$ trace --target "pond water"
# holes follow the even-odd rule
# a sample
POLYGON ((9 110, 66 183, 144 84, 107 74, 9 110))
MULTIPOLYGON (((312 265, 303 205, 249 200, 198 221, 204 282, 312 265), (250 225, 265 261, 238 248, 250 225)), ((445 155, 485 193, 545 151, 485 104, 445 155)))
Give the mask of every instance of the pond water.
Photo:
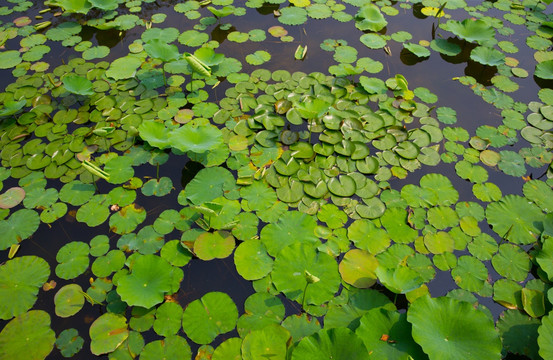
POLYGON ((228 359, 361 359, 438 358, 448 352, 452 359, 553 358, 552 278, 553 138, 553 24, 547 4, 539 1, 378 1, 358 0, 234 1, 60 0, 45 2, 10 0, 1 3, 0 98, 0 230, 4 235, 0 242, 0 359, 154 359, 165 358, 228 359))

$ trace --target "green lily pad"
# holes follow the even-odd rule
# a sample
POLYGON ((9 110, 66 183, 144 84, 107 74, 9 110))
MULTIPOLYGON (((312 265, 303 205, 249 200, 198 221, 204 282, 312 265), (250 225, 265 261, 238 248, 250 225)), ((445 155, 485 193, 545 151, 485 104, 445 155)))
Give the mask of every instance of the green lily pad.
POLYGON ((0 239, 0 250, 4 250, 13 245, 17 244, 31 236, 38 228, 40 221, 39 216, 35 211, 27 209, 21 209, 11 214, 7 220, 0 220, 0 233, 2 233, 2 237, 0 239))
POLYGON ((105 222, 110 214, 108 204, 105 203, 105 199, 101 196, 97 196, 92 198, 90 201, 83 205, 77 210, 76 217, 77 221, 86 223, 88 226, 93 227, 97 226, 105 222))
POLYGON ((509 279, 520 282, 526 279, 531 267, 530 259, 527 253, 520 248, 512 244, 503 244, 499 246, 499 251, 492 259, 492 264, 495 270, 501 275, 509 279))
POLYGON ((117 212, 110 217, 109 222, 110 230, 118 234, 122 235, 134 231, 138 225, 144 221, 146 217, 146 210, 142 207, 136 204, 131 204, 122 208, 117 212))
POLYGON ((234 260, 237 272, 246 280, 256 280, 264 277, 271 272, 273 265, 273 259, 268 255, 265 247, 262 242, 254 239, 242 242, 236 249, 234 253, 234 260))
POLYGON ((493 48, 482 46, 478 46, 471 51, 470 58, 475 61, 481 64, 491 66, 497 66, 503 64, 505 61, 505 55, 501 52, 493 48))
POLYGON ((532 359, 538 359, 538 329, 541 323, 536 319, 531 318, 516 310, 506 310, 500 317, 496 325, 500 332, 504 349, 513 354, 525 355, 532 359))
POLYGON ((200 259, 205 260, 222 259, 228 257, 233 252, 235 245, 235 239, 233 235, 225 231, 217 231, 212 233, 208 232, 202 234, 194 241, 194 252, 200 259))
POLYGON ((140 353, 140 358, 144 360, 154 360, 162 358, 167 359, 190 358, 192 354, 190 347, 187 342, 183 337, 176 335, 171 335, 162 340, 158 340, 148 343, 140 353))
POLYGON ((69 358, 73 356, 79 352, 82 348, 84 344, 84 339, 79 335, 77 330, 73 328, 69 328, 71 329, 66 329, 61 332, 55 342, 56 347, 64 357, 69 358))
POLYGON ((253 360, 271 357, 272 358, 282 360, 286 359, 287 348, 287 344, 290 338, 290 332, 278 324, 271 324, 260 330, 255 330, 246 335, 242 343, 241 351, 243 360, 253 360))
POLYGON ((545 359, 553 355, 553 315, 549 314, 542 318, 542 325, 538 329, 538 337, 537 341, 539 346, 539 355, 544 359, 545 359))
POLYGON ((135 75, 137 70, 143 62, 138 58, 130 56, 124 56, 113 61, 110 66, 106 71, 106 76, 118 80, 133 78, 135 75))
POLYGON ((296 211, 288 211, 279 218, 278 222, 266 225, 261 231, 260 238, 267 249, 270 256, 277 256, 280 251, 287 246, 296 242, 311 244, 315 244, 319 242, 319 238, 315 235, 316 221, 309 215, 296 211))
POLYGON ((480 43, 489 40, 493 39, 495 35, 494 29, 485 21, 480 19, 476 20, 470 19, 466 19, 461 22, 460 21, 450 20, 446 23, 447 29, 459 37, 459 38, 464 39, 470 42, 474 41, 480 43))
POLYGON ((59 263, 56 267, 56 275, 61 278, 66 280, 75 278, 85 272, 89 265, 89 245, 83 242, 72 241, 63 246, 58 252, 56 256, 56 261, 59 263))
POLYGON ((525 198, 515 195, 507 195, 497 202, 489 204, 486 210, 487 221, 498 235, 516 244, 530 244, 535 242, 540 233, 536 224, 544 220, 544 215, 538 207, 532 203, 529 203, 525 198))
POLYGON ((426 358, 420 347, 413 339, 411 333, 411 327, 407 320, 407 314, 388 310, 381 308, 376 308, 370 310, 361 317, 360 322, 360 326, 354 331, 363 341, 367 349, 371 349, 370 357, 386 359, 391 359, 426 358))
POLYGON ((242 360, 241 350, 242 340, 243 339, 234 337, 235 338, 230 338, 222 342, 214 351, 212 355, 212 360, 242 360))
POLYGON ((339 270, 343 280, 348 283, 358 288, 368 288, 376 283, 376 276, 375 271, 378 266, 378 262, 374 256, 367 251, 358 249, 352 249, 346 253, 339 265, 339 270))
POLYGON ((284 306, 279 298, 268 293, 255 293, 246 299, 244 306, 245 312, 238 320, 237 325, 238 334, 243 338, 249 333, 254 330, 260 330, 270 324, 279 324, 283 319, 285 314, 285 310, 284 306))
POLYGON ((475 308, 469 303, 446 297, 432 298, 424 296, 412 303, 407 313, 407 319, 413 326, 412 334, 414 339, 431 358, 439 358, 446 354, 451 359, 501 359, 501 342, 492 320, 483 312, 475 308))
POLYGON ((155 255, 144 255, 136 258, 130 273, 120 278, 118 283, 117 292, 126 303, 132 306, 140 306, 149 308, 164 301, 164 295, 170 291, 172 285, 174 268, 165 260, 155 255))
POLYGON ((142 193, 147 196, 156 195, 154 196, 162 197, 170 193, 173 188, 173 184, 170 178, 166 177, 162 177, 158 179, 151 179, 144 184, 142 188, 142 193))
POLYGON ((220 167, 211 167, 200 170, 196 175, 193 180, 188 183, 185 188, 185 192, 186 198, 194 204, 199 205, 213 200, 223 195, 225 191, 231 190, 235 182, 235 178, 227 169, 220 167))
POLYGON ((74 94, 81 95, 92 95, 95 93, 93 89, 93 85, 91 81, 83 77, 76 75, 68 75, 63 78, 63 85, 66 90, 74 94))
POLYGON ((380 11, 379 7, 373 4, 370 3, 363 5, 355 15, 356 25, 357 28, 363 31, 368 30, 372 31, 377 32, 383 29, 388 23, 380 11))
POLYGON ((292 360, 338 359, 343 360, 349 359, 354 360, 365 360, 369 359, 369 354, 361 338, 348 328, 336 328, 334 329, 323 329, 312 335, 302 339, 292 353, 292 360))
POLYGON ((324 253, 317 252, 313 246, 303 243, 296 243, 284 248, 278 254, 273 265, 272 279, 274 284, 277 289, 285 294, 289 299, 300 302, 304 299, 305 304, 310 304, 319 305, 329 300, 333 297, 339 286, 340 280, 337 263, 331 256, 324 253), (308 274, 317 277, 320 281, 312 283, 308 283, 308 274))
POLYGON ((227 294, 220 292, 211 292, 188 304, 184 312, 182 319, 183 330, 190 339, 198 344, 209 344, 220 334, 226 333, 232 330, 235 326, 238 319, 238 311, 235 304, 227 294))
POLYGON ((95 355, 110 353, 123 343, 129 337, 129 332, 126 319, 124 316, 111 313, 105 313, 95 320, 90 327, 89 332, 91 342, 90 346, 91 352, 95 355))
POLYGON ((536 66, 534 74, 536 77, 549 80, 549 79, 553 79, 553 60, 549 60, 538 63, 536 66))
POLYGON ((155 320, 153 326, 154 330, 158 335, 167 337, 172 335, 176 335, 180 329, 182 325, 181 321, 182 317, 183 311, 182 307, 177 303, 171 302, 166 302, 157 308, 155 316, 155 320))
POLYGON ((25 190, 20 187, 12 187, 4 192, 4 193, 0 195, 0 209, 7 209, 12 208, 16 206, 24 200, 25 196, 25 190))
POLYGON ((451 275, 455 282, 463 289, 473 292, 478 292, 483 288, 488 278, 488 270, 482 262, 471 256, 463 256, 459 257, 456 267, 451 271, 451 275))
POLYGON ((218 128, 210 124, 202 125, 194 125, 191 121, 176 130, 171 131, 169 135, 169 141, 173 147, 183 152, 190 151, 196 153, 202 153, 206 151, 212 150, 222 142, 222 133, 218 128))
POLYGON ((82 205, 90 200, 95 191, 94 185, 90 184, 85 184, 78 180, 74 180, 66 184, 60 189, 59 196, 60 200, 75 206, 79 206, 82 205))
POLYGON ((62 287, 56 294, 54 298, 55 310, 57 316, 64 318, 69 317, 74 315, 82 309, 85 300, 81 286, 77 284, 69 284, 62 287))
POLYGON ((37 295, 41 286, 47 281, 50 274, 50 270, 46 261, 41 258, 34 256, 22 256, 5 262, 0 268, 0 319, 6 320, 24 313, 32 307, 37 299, 37 295))
POLYGON ((7 323, 0 333, 0 358, 19 360, 40 360, 45 359, 52 350, 56 339, 55 333, 50 327, 50 316, 45 311, 39 310, 32 310, 18 316, 7 323))

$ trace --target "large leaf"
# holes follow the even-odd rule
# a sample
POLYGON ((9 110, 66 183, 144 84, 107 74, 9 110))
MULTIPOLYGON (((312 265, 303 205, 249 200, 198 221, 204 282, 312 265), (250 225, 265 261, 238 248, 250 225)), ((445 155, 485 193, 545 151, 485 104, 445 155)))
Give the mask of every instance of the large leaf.
POLYGON ((195 125, 190 122, 173 131, 169 135, 169 139, 171 146, 183 152, 190 151, 196 153, 202 153, 215 148, 222 142, 222 132, 216 127, 210 124, 200 125, 195 125))
POLYGON ((449 20, 446 25, 447 25, 447 29, 459 37, 459 38, 464 39, 470 42, 475 41, 479 43, 489 40, 493 39, 495 35, 495 30, 483 20, 477 19, 479 20, 466 19, 461 22, 453 20, 449 20))
POLYGON ((297 346, 293 351, 292 356, 292 360, 316 360, 325 359, 348 360, 369 360, 369 354, 361 338, 349 329, 345 328, 337 328, 329 330, 323 329, 312 335, 301 340, 297 346))
POLYGON ((383 29, 388 23, 380 11, 379 7, 373 4, 369 3, 360 8, 356 15, 356 27, 361 30, 369 30, 377 32, 383 29))
POLYGON ((189 303, 183 314, 182 323, 183 329, 189 338, 197 344, 208 344, 214 340, 217 335, 229 332, 235 327, 238 317, 238 311, 233 301, 227 294, 220 292, 212 292, 205 294, 202 298, 189 303))
POLYGON ((275 260, 272 275, 273 282, 276 288, 285 294, 289 299, 301 302, 304 300, 306 304, 310 304, 319 305, 333 298, 334 294, 338 289, 340 284, 340 277, 336 261, 329 255, 319 252, 311 245, 300 243, 294 243, 280 251, 275 260), (317 277, 319 281, 311 283, 307 286, 310 276, 317 277))
POLYGON ((46 358, 53 348, 56 338, 54 331, 50 327, 50 316, 45 311, 39 310, 32 310, 13 319, 4 327, 0 333, 0 359, 21 360, 41 360, 46 358))
POLYGON ((487 221, 498 235, 514 243, 521 244, 530 244, 535 242, 541 231, 538 226, 544 220, 545 216, 536 205, 517 195, 507 195, 498 202, 492 203, 487 207, 486 212, 487 221))
POLYGON ((50 274, 50 269, 47 262, 41 258, 34 256, 23 256, 8 261, 4 264, 0 266, 0 319, 6 320, 23 313, 31 308, 37 300, 37 295, 40 288, 47 280, 50 274))
POLYGON ((165 294, 171 290, 173 274, 173 267, 165 260, 155 255, 145 255, 137 257, 132 267, 131 273, 120 278, 118 283, 117 292, 121 297, 121 299, 129 304, 149 308, 164 301, 165 294))
POLYGON ((93 89, 93 85, 91 81, 86 78, 76 75, 69 75, 64 77, 62 81, 64 86, 66 90, 72 93, 80 95, 92 95, 95 93, 93 89))
POLYGON ((492 321, 484 312, 474 308, 472 304, 447 297, 432 298, 424 296, 412 303, 407 313, 407 319, 413 326, 412 334, 415 340, 432 359, 464 360, 501 359, 501 341, 492 321))
POLYGON ((105 313, 96 319, 90 327, 89 332, 91 342, 90 347, 92 354, 99 355, 109 353, 113 351, 127 339, 129 335, 126 318, 124 316, 111 313, 105 313))
POLYGON ((40 223, 40 219, 38 214, 35 211, 27 209, 20 209, 12 214, 7 220, 0 220, 0 234, 3 234, 0 238, 0 250, 5 250, 11 246, 19 243, 29 237, 37 230, 40 223))

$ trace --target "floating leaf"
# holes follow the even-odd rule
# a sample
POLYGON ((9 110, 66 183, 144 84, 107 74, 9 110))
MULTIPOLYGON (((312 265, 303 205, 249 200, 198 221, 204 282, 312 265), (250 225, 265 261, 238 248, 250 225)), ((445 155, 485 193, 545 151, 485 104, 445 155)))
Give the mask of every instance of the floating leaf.
POLYGON ((24 313, 32 307, 37 299, 37 295, 40 288, 48 279, 50 272, 48 264, 41 258, 34 256, 22 256, 5 262, 0 268, 0 319, 6 320, 24 313))
POLYGON ((25 189, 18 187, 12 187, 4 192, 4 193, 0 195, 0 209, 7 209, 12 208, 18 205, 25 197, 25 189))
POLYGON ((446 297, 432 298, 424 296, 412 303, 407 313, 407 319, 413 326, 412 334, 414 339, 431 358, 439 358, 446 354, 451 359, 501 359, 501 342, 491 319, 483 312, 475 308, 469 303, 446 297))
POLYGON ((234 329, 238 318, 238 311, 235 304, 227 294, 220 292, 211 292, 190 303, 186 308, 183 315, 182 322, 183 329, 188 337, 197 344, 209 344, 220 334, 226 333, 234 329))
POLYGON ((338 359, 365 360, 369 359, 369 354, 361 338, 349 329, 345 328, 336 328, 334 329, 323 329, 312 335, 302 339, 292 353, 292 360, 338 359))
POLYGON ((63 84, 66 90, 74 94, 83 95, 92 95, 95 93, 93 89, 93 85, 91 81, 83 77, 76 75, 68 75, 62 78, 63 84))
POLYGON ((170 291, 173 279, 173 267, 166 261, 158 256, 152 255, 145 255, 137 257, 131 269, 131 273, 120 278, 117 291, 123 301, 132 306, 140 306, 149 308, 164 301, 164 295, 170 291))
POLYGON ((69 284, 62 287, 56 294, 54 298, 55 310, 57 316, 64 318, 72 316, 82 309, 85 300, 81 286, 77 284, 69 284))
POLYGON ((127 339, 129 335, 126 318, 124 316, 111 313, 105 313, 95 320, 90 327, 89 331, 91 342, 90 346, 91 352, 95 355, 99 355, 109 353, 113 351, 127 339))
POLYGON ((46 358, 53 348, 56 339, 54 331, 50 327, 50 317, 45 311, 39 310, 32 310, 18 316, 7 323, 0 333, 0 358, 18 360, 41 360, 46 358))

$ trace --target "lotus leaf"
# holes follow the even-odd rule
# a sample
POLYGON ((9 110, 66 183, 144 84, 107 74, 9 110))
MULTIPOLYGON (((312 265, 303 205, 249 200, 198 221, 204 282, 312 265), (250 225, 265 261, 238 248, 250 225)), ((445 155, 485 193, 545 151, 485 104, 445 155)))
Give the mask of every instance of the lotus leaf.
POLYGON ((388 23, 385 19, 380 10, 376 5, 370 3, 365 5, 360 8, 355 17, 356 21, 356 27, 362 31, 366 30, 370 30, 376 32, 382 30, 388 23))
POLYGON ((422 58, 431 56, 430 55, 430 51, 425 47, 418 44, 408 43, 404 43, 404 48, 406 49, 418 57, 422 58))
POLYGON ((139 135, 152 146, 162 149, 166 148, 170 146, 169 135, 169 130, 161 123, 154 121, 143 121, 138 128, 139 135))
POLYGON ((519 282, 525 280, 531 267, 531 263, 527 253, 520 248, 512 244, 503 244, 499 246, 499 251, 492 259, 492 264, 495 270, 501 275, 509 279, 519 282))
POLYGON ((23 204, 25 207, 30 209, 35 208, 47 208, 53 205, 58 199, 58 192, 55 188, 43 189, 36 188, 27 192, 23 204))
POLYGON ((285 294, 289 299, 307 304, 320 305, 331 299, 339 287, 340 279, 337 262, 330 256, 324 253, 317 252, 313 246, 305 243, 295 243, 284 248, 278 253, 273 266, 272 279, 274 284, 277 289, 285 294), (317 277, 320 281, 312 283, 308 282, 308 274, 317 277))
POLYGON ((531 317, 536 318, 543 316, 545 313, 544 293, 542 291, 534 289, 527 288, 521 289, 522 300, 524 311, 526 311, 531 317))
POLYGON ((534 75, 539 78, 548 80, 553 79, 553 60, 546 60, 548 61, 544 61, 537 64, 535 70, 534 75))
POLYGON ((74 180, 64 185, 59 192, 59 196, 60 200, 75 206, 79 206, 82 205, 91 199, 92 196, 95 192, 95 187, 91 184, 85 184, 78 180, 74 180))
POLYGON ((77 284, 69 284, 62 287, 56 294, 54 298, 55 309, 56 315, 64 318, 69 317, 74 315, 82 309, 85 300, 81 286, 77 284))
POLYGON ((187 359, 191 357, 192 353, 187 342, 183 337, 176 335, 171 335, 162 340, 158 340, 148 343, 144 348, 140 354, 140 358, 144 360, 154 360, 162 358, 169 359, 173 359, 182 358, 187 359))
POLYGON ((230 190, 233 188, 235 181, 234 176, 227 169, 220 167, 211 167, 200 170, 196 175, 193 180, 188 183, 185 188, 185 193, 188 200, 197 205, 212 201, 217 198, 222 196, 225 192, 230 190))
POLYGON ((489 204, 486 210, 487 221, 498 235, 516 244, 529 244, 535 242, 540 232, 536 224, 540 223, 544 219, 544 215, 538 207, 532 203, 529 203, 525 198, 515 195, 507 195, 497 202, 489 204))
POLYGON ((262 242, 254 239, 242 242, 236 249, 234 255, 234 260, 237 272, 246 280, 256 280, 262 278, 271 272, 273 264, 273 259, 268 255, 265 247, 262 242))
POLYGON ((225 231, 217 231, 213 233, 206 232, 200 235, 194 243, 194 252, 201 260, 212 260, 216 258, 221 259, 228 257, 234 249, 235 245, 235 240, 232 234, 225 231))
POLYGON ((181 327, 181 322, 183 311, 182 307, 178 303, 170 302, 166 302, 157 308, 155 316, 155 320, 153 326, 154 330, 158 335, 168 337, 177 334, 181 327))
POLYGON ((543 182, 539 180, 530 180, 523 185, 523 192, 526 198, 530 199, 540 207, 544 212, 549 213, 553 212, 553 191, 550 186, 543 182))
POLYGON ((407 211, 401 208, 388 208, 385 212, 380 219, 382 223, 389 235, 391 239, 397 242, 402 243, 408 243, 414 241, 418 235, 418 232, 410 227, 407 223, 407 211))
POLYGON ((90 327, 89 331, 91 342, 90 346, 92 354, 99 355, 109 353, 113 351, 123 343, 129 337, 129 332, 126 319, 124 316, 111 313, 105 313, 95 320, 90 327))
POLYGON ((387 232, 383 229, 376 227, 373 222, 366 220, 356 220, 347 229, 348 238, 354 243, 357 248, 369 251, 372 254, 377 254, 385 250, 390 244, 391 240, 387 232))
POLYGON ((499 336, 495 330, 493 322, 486 314, 475 308, 469 303, 446 297, 432 298, 424 295, 412 303, 407 313, 407 319, 413 326, 412 333, 414 339, 431 358, 436 359, 501 359, 501 342, 499 336))
POLYGON ((63 78, 63 84, 66 90, 74 94, 81 95, 92 95, 95 93, 93 89, 93 85, 91 81, 83 77, 76 75, 68 75, 63 78))
POLYGON ((131 158, 124 156, 117 156, 108 161, 103 170, 109 174, 109 182, 113 184, 122 184, 126 182, 131 179, 134 175, 134 170, 132 167, 133 161, 131 158))
POLYGON ((235 304, 227 294, 220 292, 211 292, 190 303, 186 308, 183 315, 182 322, 183 329, 187 336, 193 341, 198 344, 209 344, 220 334, 226 333, 232 330, 235 326, 238 319, 238 311, 235 304))
POLYGON ((65 330, 61 332, 55 342, 56 348, 58 348, 63 356, 67 358, 71 357, 77 353, 81 350, 84 344, 84 339, 79 335, 77 330, 73 328, 65 330))
POLYGON ((89 245, 83 242, 74 241, 66 244, 59 250, 56 256, 56 261, 59 263, 56 267, 56 275, 61 278, 66 280, 75 278, 85 272, 89 265, 89 260, 88 256, 89 252, 89 245))
POLYGON ((0 233, 2 233, 2 237, 0 239, 0 250, 5 250, 11 246, 19 243, 32 235, 37 230, 40 223, 39 215, 35 211, 26 209, 21 209, 11 214, 7 220, 0 220, 0 233))
POLYGON ((286 7, 281 10, 281 16, 278 18, 281 23, 287 25, 301 25, 307 21, 307 12, 305 9, 298 7, 286 7))
POLYGON ((171 44, 167 44, 166 39, 151 39, 144 44, 144 49, 149 56, 153 58, 158 59, 164 62, 167 62, 178 59, 180 55, 177 46, 171 44))
POLYGON ((196 153, 202 153, 206 151, 212 150, 222 142, 222 132, 216 127, 209 124, 195 126, 190 122, 173 131, 169 135, 169 139, 171 146, 183 152, 190 151, 196 153))
POLYGON ((538 329, 541 323, 537 320, 527 316, 516 310, 506 310, 501 316, 498 321, 497 326, 500 332, 504 348, 509 352, 515 354, 525 355, 532 359, 538 359, 538 344, 537 340, 538 336, 538 329))
POLYGON ((429 224, 440 230, 450 227, 456 227, 459 223, 459 219, 457 213, 452 209, 448 207, 442 206, 437 206, 429 209, 427 213, 427 219, 429 224))
POLYGON ((244 306, 246 312, 238 319, 237 328, 239 335, 243 338, 249 333, 254 330, 260 330, 270 324, 279 324, 283 319, 285 314, 285 310, 284 306, 279 298, 268 293, 255 293, 246 299, 244 306))
POLYGON ((460 38, 464 39, 470 42, 477 41, 475 42, 481 43, 493 39, 495 35, 494 29, 483 20, 480 19, 476 20, 466 19, 461 22, 453 20, 449 20, 446 25, 448 30, 455 34, 460 38))
POLYGON ((369 359, 369 354, 361 338, 348 328, 335 328, 333 329, 323 329, 312 335, 302 339, 292 353, 292 360, 311 360, 327 358, 344 360, 349 359, 353 360, 364 359, 369 359))
POLYGON ((542 323, 538 330, 538 336, 537 340, 539 347, 539 355, 545 359, 553 355, 553 316, 550 312, 548 315, 542 318, 542 323))
POLYGON ((164 301, 164 295, 171 290, 174 268, 165 260, 155 255, 144 255, 137 257, 131 269, 131 273, 120 278, 117 291, 123 301, 132 306, 140 306, 149 308, 164 301))
POLYGON ((119 250, 111 250, 104 255, 97 258, 93 263, 91 267, 92 273, 97 276, 102 278, 106 277, 119 270, 124 266, 126 258, 124 253, 119 250))
POLYGON ((381 359, 407 359, 412 358, 421 359, 426 358, 420 347, 413 339, 411 333, 411 325, 406 321, 407 314, 388 310, 381 308, 375 308, 370 310, 361 317, 360 322, 360 326, 354 331, 363 341, 367 349, 370 349, 370 358, 381 359))
POLYGON ((377 277, 382 284, 391 291, 397 294, 404 294, 420 287, 424 282, 421 276, 413 269, 403 266, 398 267, 393 269, 387 268, 381 265, 377 267, 375 272, 377 277))
POLYGON ((339 270, 343 280, 348 283, 358 288, 368 288, 376 283, 376 278, 375 271, 378 266, 378 262, 375 257, 365 250, 353 249, 346 253, 339 265, 339 270))
POLYGON ((15 114, 19 112, 26 105, 26 101, 24 100, 17 101, 8 100, 3 103, 4 107, 0 109, 0 117, 10 116, 15 114))
POLYGON ((456 283, 462 288, 474 292, 478 292, 483 288, 488 278, 488 271, 484 264, 476 258, 469 256, 461 256, 458 260, 457 266, 452 270, 451 275, 456 283))
POLYGON ((6 51, 2 51, 0 54, 0 69, 8 69, 16 66, 22 62, 22 59, 18 50, 8 50, 6 51))
POLYGON ((0 333, 0 358, 18 360, 40 360, 45 359, 52 350, 56 339, 55 333, 50 327, 50 316, 45 311, 39 310, 32 310, 18 316, 7 323, 0 333))
POLYGON ((212 360, 242 360, 241 349, 242 339, 233 337, 235 338, 230 338, 222 342, 214 351, 212 355, 212 360))
POLYGON ((8 261, 0 266, 0 319, 7 320, 15 316, 22 314, 31 308, 35 303, 39 289, 47 280, 50 274, 50 270, 46 261, 41 258, 34 256, 23 256, 8 261))
POLYGON ((505 55, 496 49, 483 46, 478 46, 471 51, 470 57, 471 59, 484 65, 493 66, 497 66, 503 64, 505 61, 505 55))
POLYGON ((118 80, 133 78, 135 76, 137 69, 141 66, 142 62, 139 58, 131 56, 124 56, 113 61, 108 69, 105 74, 109 77, 118 80))
POLYGON ((12 208, 18 205, 25 197, 25 190, 20 187, 12 187, 4 192, 4 193, 0 195, 0 209, 7 209, 12 208))
POLYGON ((318 238, 315 234, 316 222, 312 216, 296 211, 290 211, 285 213, 279 218, 278 222, 266 225, 261 231, 260 236, 261 240, 267 249, 268 253, 273 256, 277 256, 282 249, 295 242, 310 244, 315 244, 319 242, 318 238))
POLYGON ((76 217, 77 221, 86 223, 88 226, 93 227, 97 226, 105 222, 110 214, 108 204, 106 204, 106 198, 97 195, 88 202, 80 207, 76 213, 76 217))

